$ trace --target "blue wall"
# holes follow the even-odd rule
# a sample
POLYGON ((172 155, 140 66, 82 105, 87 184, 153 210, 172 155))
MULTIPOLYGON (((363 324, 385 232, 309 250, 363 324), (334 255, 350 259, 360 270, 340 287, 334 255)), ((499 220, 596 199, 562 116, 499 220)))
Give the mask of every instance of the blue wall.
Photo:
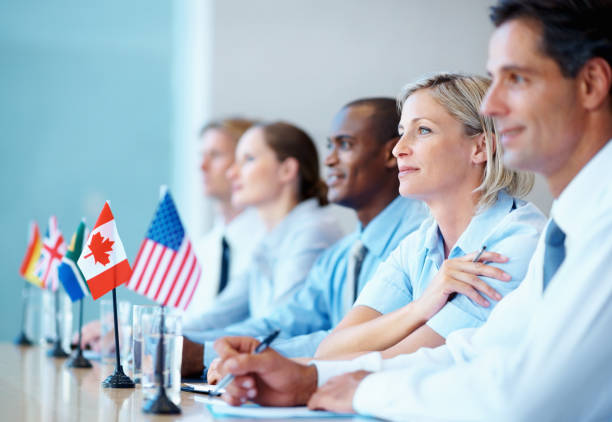
MULTIPOLYGON (((107 0, 102 2, 13 0, 0 2, 0 180, 2 191, 0 202, 0 279, 3 287, 0 296, 0 341, 7 341, 17 333, 20 313, 20 291, 23 284, 18 275, 18 268, 25 250, 28 221, 35 218, 44 232, 49 214, 56 214, 64 237, 69 239, 82 216, 92 227, 105 199, 110 199, 123 243, 132 263, 154 210, 160 184, 168 182, 170 172, 172 21, 172 2, 136 0, 125 1, 107 0)), ((118 295, 139 304, 145 300, 120 287, 118 295)), ((97 315, 98 306, 89 299, 86 303, 86 320, 97 315)))

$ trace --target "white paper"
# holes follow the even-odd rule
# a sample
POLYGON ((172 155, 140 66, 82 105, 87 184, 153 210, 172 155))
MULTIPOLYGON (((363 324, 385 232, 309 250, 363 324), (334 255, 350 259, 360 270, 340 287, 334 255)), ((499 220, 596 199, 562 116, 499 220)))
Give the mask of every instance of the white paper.
POLYGON ((306 406, 294 407, 267 407, 254 404, 247 404, 240 406, 231 406, 224 402, 215 402, 213 403, 208 402, 207 406, 210 412, 215 416, 234 416, 260 418, 312 418, 335 417, 354 417, 357 415, 349 414, 343 414, 325 411, 316 411, 308 409, 306 406))

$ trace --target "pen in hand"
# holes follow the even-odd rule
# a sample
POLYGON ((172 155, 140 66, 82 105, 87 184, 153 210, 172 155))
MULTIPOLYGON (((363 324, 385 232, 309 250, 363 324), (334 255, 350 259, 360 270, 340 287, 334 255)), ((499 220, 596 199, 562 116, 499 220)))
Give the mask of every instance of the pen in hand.
POLYGON ((475 257, 472 262, 477 262, 480 258, 483 253, 486 249, 486 245, 483 245, 481 249, 475 257))
MULTIPOLYGON (((263 352, 272 342, 280 333, 280 330, 276 330, 269 335, 257 346, 253 352, 253 354, 257 354, 263 352)), ((220 390, 224 388, 233 381, 234 377, 232 374, 228 374, 220 381, 215 390, 210 393, 211 396, 217 396, 221 395, 220 390)))

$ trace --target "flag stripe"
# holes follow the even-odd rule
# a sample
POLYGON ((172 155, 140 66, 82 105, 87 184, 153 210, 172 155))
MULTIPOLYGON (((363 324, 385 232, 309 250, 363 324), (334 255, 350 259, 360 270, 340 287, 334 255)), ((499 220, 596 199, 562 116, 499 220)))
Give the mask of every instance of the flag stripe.
POLYGON ((109 206, 108 201, 106 201, 94 227, 94 230, 100 226, 112 220, 114 220, 114 217, 111 211, 109 206))
POLYGON ((139 281, 143 274, 145 270, 144 262, 145 262, 150 250, 152 247, 151 243, 144 241, 141 247, 141 252, 138 259, 135 263, 132 275, 128 284, 128 287, 134 290, 139 286, 139 281))
POLYGON ((156 242, 150 242, 153 244, 153 248, 147 261, 145 272, 144 282, 139 293, 142 293, 142 291, 146 291, 149 286, 155 275, 155 269, 153 263, 157 262, 160 256, 162 256, 164 251, 164 247, 156 242))
POLYGON ((30 225, 29 235, 27 249, 19 271, 21 276, 25 277, 27 273, 27 269, 31 261, 35 251, 36 247, 40 240, 38 226, 34 221, 30 225))
MULTIPOLYGON (((193 257, 191 253, 187 254, 186 252, 186 258, 185 263, 182 267, 177 274, 177 277, 173 278, 171 276, 170 280, 175 280, 173 285, 169 283, 169 288, 163 291, 163 295, 160 301, 170 303, 168 304, 173 304, 181 289, 186 280, 187 270, 190 268, 193 257)), ((187 247, 186 250, 187 253, 187 247)))
POLYGON ((150 290, 152 284, 154 279, 156 276, 161 262, 163 258, 166 253, 167 249, 160 245, 160 253, 148 283, 145 291, 145 295, 147 295, 150 290))
POLYGON ((164 248, 164 253, 162 254, 160 263, 161 269, 158 269, 153 276, 149 285, 144 293, 148 298, 154 299, 155 295, 155 292, 157 292, 160 286, 164 281, 164 277, 168 266, 173 264, 173 258, 176 254, 174 251, 168 248, 164 248))
POLYGON ((172 289, 172 285, 171 281, 174 280, 177 274, 180 274, 181 264, 184 260, 186 256, 187 248, 186 242, 182 242, 180 246, 174 262, 167 274, 161 281, 158 290, 157 295, 155 300, 163 304, 167 296, 172 289))
POLYGON ((162 288, 164 286, 166 278, 171 268, 173 268, 173 264, 178 253, 173 251, 173 255, 172 256, 171 261, 167 267, 165 272, 157 289, 153 299, 157 301, 162 288))
POLYGON ((138 291, 141 285, 143 280, 148 280, 150 276, 151 268, 149 264, 158 246, 155 242, 147 242, 150 247, 148 248, 145 262, 144 263, 143 269, 135 289, 138 291))
POLYGON ((111 286, 117 287, 119 286, 128 280, 131 274, 131 270, 127 258, 114 266, 88 280, 88 284, 93 298, 97 299, 107 293, 112 287, 111 286))
MULTIPOLYGON (((174 280, 170 286, 169 290, 172 291, 177 283, 178 279, 181 274, 187 260, 189 256, 189 252, 191 249, 191 245, 189 242, 187 245, 187 249, 186 253, 185 253, 182 261, 174 279, 174 280)), ((166 305, 168 300, 167 296, 165 302, 164 300, 164 305, 166 305)))
POLYGON ((192 259, 192 264, 186 279, 180 292, 175 302, 174 307, 178 307, 179 304, 188 285, 191 280, 191 277, 194 271, 196 264, 197 263, 195 259, 192 259))
POLYGON ((136 259, 134 263, 133 275, 128 284, 128 287, 132 288, 135 290, 139 289, 138 288, 138 284, 135 285, 137 286, 133 286, 133 281, 137 276, 138 266, 140 261, 141 255, 142 254, 146 244, 146 240, 145 242, 144 240, 139 249, 136 259))
POLYGON ((193 254, 189 253, 187 257, 185 264, 178 277, 175 281, 171 289, 166 294, 165 302, 173 306, 183 287, 187 281, 187 275, 188 271, 191 267, 193 260, 193 254))
POLYGON ((198 284, 199 284, 200 279, 201 275, 201 269, 198 264, 197 272, 197 276, 195 278, 196 281, 193 283, 191 291, 185 304, 183 309, 186 311, 192 300, 198 284))

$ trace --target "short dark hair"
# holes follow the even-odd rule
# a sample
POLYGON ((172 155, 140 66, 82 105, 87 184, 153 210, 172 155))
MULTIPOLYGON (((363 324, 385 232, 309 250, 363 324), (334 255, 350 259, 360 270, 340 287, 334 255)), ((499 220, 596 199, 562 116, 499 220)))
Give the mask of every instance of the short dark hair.
POLYGON ((566 77, 575 77, 586 62, 595 57, 601 57, 612 66, 612 1, 608 0, 498 0, 498 4, 490 8, 490 17, 495 26, 498 27, 508 21, 516 19, 523 19, 535 21, 541 25, 542 35, 542 46, 543 52, 558 64, 562 73, 566 77))
POLYGON ((343 109, 359 106, 369 106, 373 109, 373 113, 371 119, 373 134, 377 141, 384 143, 390 140, 398 137, 398 127, 400 119, 400 115, 396 105, 396 99, 385 97, 373 97, 371 98, 364 98, 352 101, 344 106, 343 109))

